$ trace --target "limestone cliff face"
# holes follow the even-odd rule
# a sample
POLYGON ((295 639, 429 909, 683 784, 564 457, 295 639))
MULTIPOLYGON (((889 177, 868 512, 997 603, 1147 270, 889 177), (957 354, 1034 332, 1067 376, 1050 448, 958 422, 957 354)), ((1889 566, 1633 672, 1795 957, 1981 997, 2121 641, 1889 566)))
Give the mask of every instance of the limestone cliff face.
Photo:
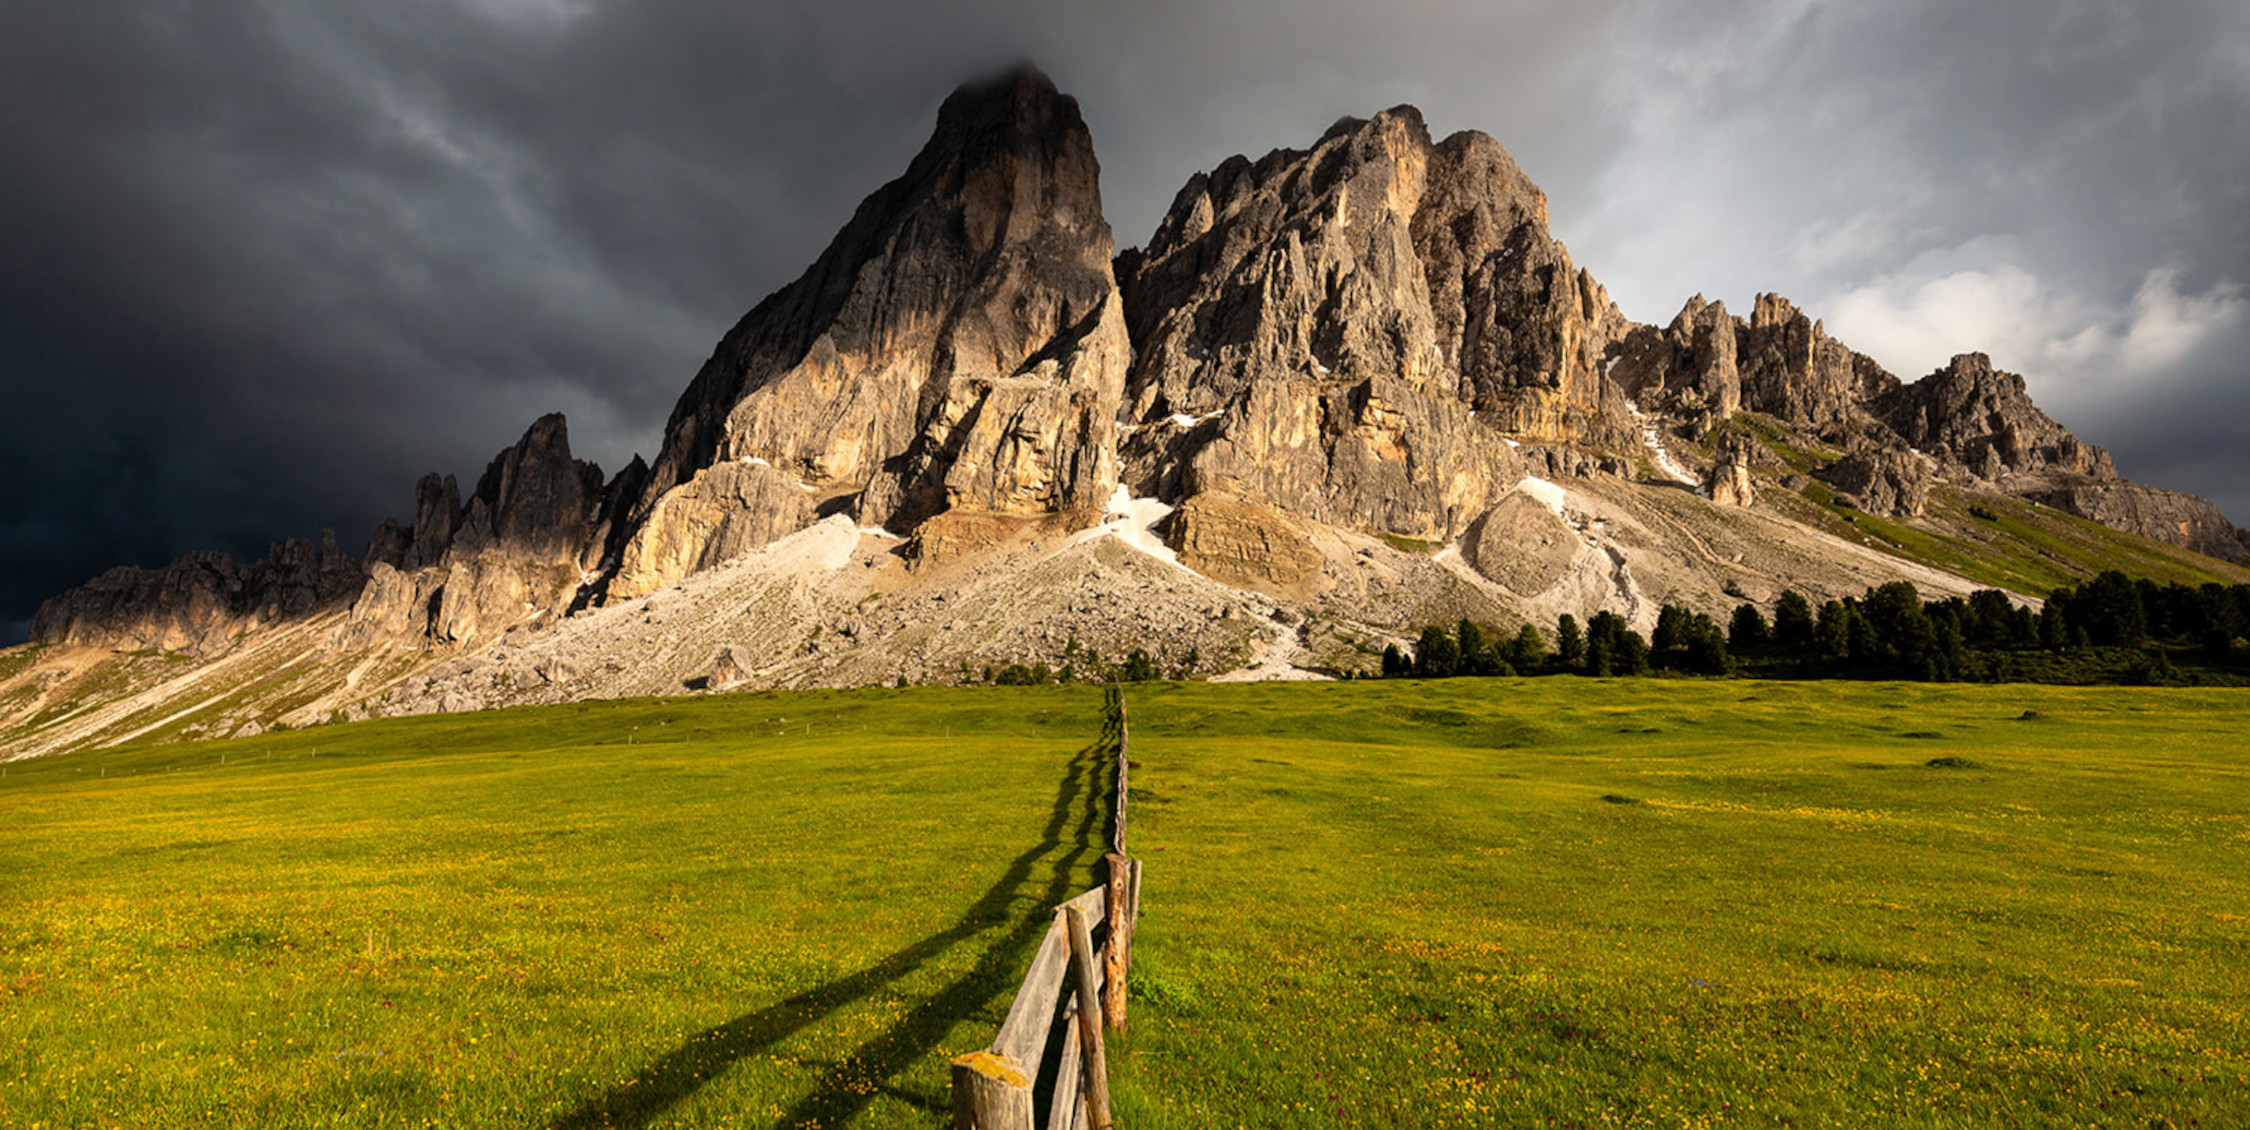
POLYGON ((2250 559, 2250 538, 2204 500, 2123 482, 2109 458, 2034 407, 2021 380, 1974 353, 1905 385, 1779 295, 1759 295, 1746 319, 1697 296, 1665 326, 1633 324, 1550 233, 1546 198, 1494 139, 1470 131, 1434 141, 1411 106, 1336 123, 1309 148, 1229 159, 1183 187, 1146 247, 1113 256, 1092 143, 1075 102, 1027 68, 948 97, 928 142, 900 177, 871 194, 803 276, 761 302, 727 333, 676 404, 653 463, 635 459, 612 479, 572 455, 563 418, 545 416, 493 460, 470 491, 436 473, 417 483, 411 517, 384 521, 357 562, 325 543, 283 542, 255 566, 195 553, 157 570, 116 569, 43 605, 31 629, 40 641, 217 654, 248 633, 285 621, 341 612, 329 646, 472 649, 601 601, 643 597, 828 518, 910 534, 909 561, 959 561, 1093 522, 1119 485, 1178 504, 1165 536, 1205 576, 1296 600, 1328 591, 1327 527, 1461 544, 1462 561, 1512 592, 1599 570, 1577 528, 1513 489, 1534 465, 1543 476, 1628 475, 1658 453, 1668 479, 1689 479, 1672 452, 1697 465, 1711 502, 1770 511, 1779 483, 1761 478, 1741 428, 1713 428, 1747 410, 1776 441, 1852 453, 1819 473, 1870 511, 1937 522, 1931 484, 2024 496, 2101 523, 2226 558, 2250 559))
POLYGON ((1863 414, 1862 404, 1895 389, 1899 382, 1871 359, 1854 352, 1827 335, 1822 325, 1776 294, 1758 295, 1748 325, 1737 332, 1737 363, 1741 373, 1743 406, 1832 435, 1863 414))
POLYGON ((225 553, 190 553, 157 570, 118 566, 93 581, 43 602, 32 621, 29 636, 35 642, 130 649, 151 649, 202 656, 223 652, 239 637, 265 626, 343 608, 354 599, 366 577, 363 567, 338 550, 332 534, 325 534, 318 544, 298 538, 275 544, 266 559, 244 568, 225 553))
POLYGON ((431 637, 444 642, 464 643, 494 635, 522 622, 556 614, 569 605, 583 579, 577 566, 588 549, 602 504, 603 479, 599 466, 572 458, 564 417, 553 413, 535 422, 518 443, 498 454, 481 477, 443 557, 445 576, 430 627, 431 637))
POLYGON ((696 483, 713 468, 756 458, 856 514, 861 522, 905 529, 944 509, 1027 515, 1096 508, 1116 487, 1115 415, 1129 352, 1111 270, 1112 239, 1102 213, 1097 161, 1076 104, 1036 71, 1023 69, 996 82, 964 87, 945 102, 932 138, 902 176, 871 195, 805 275, 754 308, 722 341, 679 401, 630 520, 634 539, 668 548, 638 553, 631 588, 666 580, 668 564, 710 559, 708 503, 735 492, 736 483, 696 483), (701 503, 666 506, 667 495, 685 488, 701 503), (684 519, 676 528, 649 533, 645 526, 684 519))
POLYGON ((2250 561, 2250 532, 2235 528, 2214 503, 2199 497, 2119 480, 2078 480, 2027 491, 2030 497, 2047 505, 2111 527, 2180 546, 2215 557, 2239 562, 2250 561))
POLYGON ((657 590, 673 580, 721 564, 811 523, 817 516, 813 499, 807 487, 763 462, 736 461, 707 468, 686 484, 665 493, 626 545, 607 589, 612 600, 630 599, 657 590))
POLYGON ((575 561, 590 540, 601 502, 603 483, 599 466, 572 458, 565 418, 557 412, 538 419, 518 442, 496 456, 483 474, 445 550, 475 555, 491 548, 517 559, 542 562, 575 561))
POLYGON ((1858 508, 1877 515, 1919 517, 1926 513, 1931 477, 1923 458, 1906 451, 1893 448, 1879 448, 1849 455, 1819 472, 1830 484, 1847 495, 1858 508))
POLYGON ((1873 400, 1869 409, 1914 447, 1990 482, 2012 475, 2052 471, 2114 480, 2117 471, 2104 449, 2084 443, 2033 405, 2021 376, 1995 369, 1983 353, 1957 355, 1945 368, 1873 400))
POLYGON ((457 484, 451 474, 441 477, 433 471, 418 481, 416 488, 416 516, 404 564, 417 568, 437 565, 443 561, 463 516, 457 484))
POLYGON ((1668 327, 1636 326, 1613 348, 1612 378, 1643 408, 1675 415, 1703 429, 1734 414, 1742 408, 1741 376, 1737 360, 1737 319, 1730 317, 1723 302, 1708 302, 1700 294, 1690 299, 1668 327))
POLYGON ((1739 409, 1762 412, 1798 429, 1858 449, 1822 475, 1874 514, 1923 516, 1934 477, 1917 450, 1936 460, 1938 472, 1968 486, 2020 495, 2125 531, 2227 559, 2242 559, 2246 539, 2206 500, 2124 482, 2104 449, 2081 440, 2032 404, 2022 377, 1996 369, 1984 354, 1964 354, 1913 384, 1903 384, 1871 359, 1828 337, 1822 326, 1780 296, 1765 294, 1745 321, 1697 295, 1666 328, 1632 326, 1611 348, 1611 375, 1638 404, 1697 436, 1739 409))
POLYGON ((1279 150, 1256 162, 1234 157, 1184 187, 1147 248, 1120 258, 1136 358, 1128 390, 1130 474, 1136 489, 1178 499, 1208 492, 1343 526, 1442 540, 1464 528, 1521 474, 1505 438, 1583 439, 1615 433, 1623 402, 1600 368, 1607 343, 1629 327, 1605 293, 1548 233, 1545 199, 1496 141, 1467 132, 1433 144, 1418 112, 1403 106, 1365 121, 1346 118, 1307 151, 1279 150))
POLYGON ((351 651, 384 642, 460 644, 488 639, 512 627, 558 614, 570 605, 586 577, 582 566, 599 556, 602 514, 613 505, 598 465, 572 457, 566 420, 558 413, 537 419, 522 438, 492 459, 465 507, 451 476, 426 475, 417 485, 415 529, 410 533, 388 520, 370 540, 366 579, 333 643, 351 651))
POLYGON ((1613 377, 1642 407, 1671 414, 1699 432, 1743 409, 1759 411, 1819 434, 1840 435, 1865 416, 1865 402, 1896 389, 1899 383, 1870 358, 1854 352, 1827 335, 1823 327, 1778 295, 1760 294, 1748 320, 1731 316, 1721 302, 1707 302, 1699 295, 1691 299, 1668 327, 1638 326, 1628 331, 1614 353, 1613 377))

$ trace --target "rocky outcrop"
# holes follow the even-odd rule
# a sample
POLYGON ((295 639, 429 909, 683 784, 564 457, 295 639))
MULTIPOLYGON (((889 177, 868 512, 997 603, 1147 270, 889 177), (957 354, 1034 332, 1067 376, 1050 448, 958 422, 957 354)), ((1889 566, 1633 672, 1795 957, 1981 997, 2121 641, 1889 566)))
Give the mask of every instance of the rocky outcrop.
POLYGON ((2215 504, 2199 497, 2121 481, 2083 481, 2041 489, 2029 495, 2039 502, 2108 526, 2227 560, 2250 561, 2250 536, 2233 526, 2215 504))
POLYGON ((1168 518, 1164 530, 1165 542, 1176 551, 1183 566, 1225 583, 1271 593, 1297 592, 1318 575, 1325 560, 1299 524, 1269 509, 1223 496, 1204 494, 1186 500, 1168 518))
POLYGON ((636 598, 695 572, 714 567, 810 524, 818 516, 810 488, 761 460, 724 463, 703 470, 687 483, 664 494, 627 543, 607 587, 611 600, 636 598))
POLYGON ((603 478, 598 465, 571 457, 566 419, 557 412, 537 419, 518 442, 497 455, 484 473, 442 557, 496 550, 513 560, 547 563, 576 562, 588 544, 602 503, 603 478))
POLYGON ((1755 448, 1748 437, 1739 433, 1732 433, 1723 438, 1718 445, 1713 466, 1705 477, 1704 494, 1716 505, 1742 507, 1752 506, 1754 499, 1752 464, 1755 448))
POLYGON ((1565 579, 1581 556, 1591 552, 1585 540, 1552 506, 1530 491, 1521 490, 1508 493, 1464 532, 1460 544, 1461 558, 1481 575, 1522 595, 1542 593, 1565 579))
POLYGON ((510 628, 547 619, 568 607, 581 579, 570 563, 528 559, 496 550, 458 555, 445 567, 428 635, 437 642, 462 644, 495 637, 510 628))
POLYGON ((1759 294, 1748 323, 1738 326, 1736 352, 1743 406, 1822 433, 1835 435, 1862 415, 1864 402, 1895 390, 1899 382, 1871 359, 1856 353, 1827 335, 1823 327, 1779 295, 1759 294))
POLYGON ((457 484, 452 475, 440 476, 433 471, 418 481, 416 488, 416 512, 409 555, 403 563, 404 567, 422 568, 437 565, 444 560, 463 515, 457 484))
POLYGON ((85 585, 44 601, 31 622, 30 638, 38 643, 108 647, 123 650, 150 649, 204 656, 223 652, 239 637, 262 627, 347 607, 366 580, 365 568, 338 549, 332 533, 325 533, 318 544, 298 538, 275 544, 266 559, 245 568, 224 553, 191 553, 155 570, 120 565, 85 585))
POLYGON ((1367 120, 1341 120, 1310 151, 1279 150, 1257 161, 1235 157, 1185 185, 1146 250, 1121 256, 1120 271, 1136 353, 1127 406, 1136 431, 1127 448, 1137 490, 1172 499, 1214 493, 1336 525, 1445 541, 1476 518, 1519 476, 1505 437, 1594 439, 1615 432, 1623 400, 1600 372, 1606 344, 1629 327, 1606 294, 1548 233, 1545 197, 1492 138, 1467 132, 1433 144, 1417 111, 1405 106, 1367 120))
POLYGON ((439 616, 438 598, 447 578, 445 569, 401 569, 384 560, 369 564, 367 580, 350 607, 346 622, 337 630, 331 644, 342 651, 360 651, 388 641, 419 643, 429 635, 430 626, 439 616))
POLYGON ((908 558, 920 566, 932 566, 974 557, 1011 545, 1092 525, 1101 513, 1096 509, 1027 517, 963 509, 945 511, 921 523, 905 547, 908 558))
POLYGON ((1742 395, 1736 343, 1737 320, 1729 316, 1723 302, 1707 302, 1699 294, 1690 300, 1666 329, 1637 325, 1614 347, 1610 375, 1641 408, 1676 416, 1701 431, 1741 410, 1742 395))
MULTIPOLYGON (((588 572, 605 574, 615 569, 635 528, 631 520, 631 513, 645 489, 651 473, 648 464, 637 454, 603 487, 601 506, 597 513, 593 534, 581 559, 581 568, 588 572)), ((591 589, 581 594, 583 599, 590 599, 595 592, 591 589)))
POLYGON ((328 644, 353 651, 382 643, 465 642, 564 610, 584 579, 577 566, 593 542, 605 499, 599 467, 571 458, 565 421, 558 413, 537 420, 520 441, 495 457, 465 508, 451 476, 426 475, 417 485, 414 527, 387 520, 377 528, 362 561, 347 558, 328 533, 318 545, 298 539, 277 544, 267 559, 244 569, 224 554, 191 554, 158 571, 121 567, 46 603, 33 623, 33 638, 46 641, 214 655, 249 631, 330 612, 347 612, 328 644))
POLYGON ((1671 415, 1700 433, 1744 408, 1764 413, 1816 433, 1839 436, 1864 415, 1863 402, 1897 388, 1897 381, 1873 361, 1829 337, 1822 326, 1779 295, 1760 294, 1747 321, 1730 315, 1722 302, 1706 302, 1700 294, 1691 298, 1667 328, 1634 326, 1613 346, 1611 376, 1642 408, 1671 415))
POLYGON ((1822 470, 1821 477, 1832 486, 1844 493, 1857 508, 1881 516, 1919 517, 1925 515, 1931 477, 1922 457, 1893 447, 1860 452, 1846 457, 1822 470))
POLYGON ((677 489, 717 499, 725 490, 696 480, 708 468, 757 458, 855 511, 861 522, 906 529, 947 508, 1013 514, 1092 510, 1113 491, 1117 477, 1114 429, 1128 351, 1111 271, 1112 237, 1102 214, 1097 161, 1076 104, 1027 67, 995 82, 964 87, 946 101, 931 139, 901 177, 872 194, 804 276, 760 303, 726 335, 673 410, 663 445, 629 518, 631 542, 677 489))
POLYGON ((587 554, 603 504, 601 468, 571 456, 566 420, 558 413, 538 419, 517 443, 502 451, 489 465, 457 524, 442 561, 444 576, 427 633, 437 642, 464 643, 494 636, 512 627, 558 614, 568 607, 584 579, 578 565, 587 554))
POLYGON ((395 519, 385 518, 370 537, 368 549, 362 560, 370 569, 379 563, 394 569, 405 567, 412 550, 412 531, 400 525, 395 519))
POLYGON ((1597 474, 1608 474, 1623 477, 1633 474, 1632 462, 1624 458, 1567 447, 1527 448, 1521 449, 1521 455, 1536 473, 1542 470, 1550 478, 1589 478, 1597 474))
POLYGON ((1995 369, 1986 354, 1970 353, 1956 356, 1944 369, 1871 400, 1869 410, 1911 445, 1979 478, 1998 483, 2012 475, 2057 472, 2114 480, 2117 472, 2107 452, 2080 440, 2033 405, 2021 376, 1995 369))
POLYGON ((416 519, 411 535, 388 520, 370 541, 368 574, 332 644, 351 651, 381 644, 466 644, 567 610, 587 578, 581 566, 599 558, 604 514, 616 505, 597 465, 572 457, 565 417, 552 413, 535 421, 518 442, 494 456, 465 507, 452 476, 425 475, 416 486, 416 519))
MULTIPOLYGON (((1563 245, 1549 233, 1545 197, 1495 139, 1479 132, 1466 131, 1449 136, 1429 154, 1423 195, 1412 215, 1413 247, 1423 266, 1441 354, 1450 360, 1475 408, 1506 432, 1533 439, 1600 440, 1615 433, 1619 394, 1600 372, 1609 345, 1631 326, 1590 273, 1574 268, 1563 245)), ((1403 108, 1418 131, 1419 112, 1403 108)))
POLYGON ((713 690, 726 690, 738 686, 752 678, 756 669, 755 662, 748 650, 737 644, 726 644, 718 650, 713 660, 711 670, 706 679, 706 686, 713 690))

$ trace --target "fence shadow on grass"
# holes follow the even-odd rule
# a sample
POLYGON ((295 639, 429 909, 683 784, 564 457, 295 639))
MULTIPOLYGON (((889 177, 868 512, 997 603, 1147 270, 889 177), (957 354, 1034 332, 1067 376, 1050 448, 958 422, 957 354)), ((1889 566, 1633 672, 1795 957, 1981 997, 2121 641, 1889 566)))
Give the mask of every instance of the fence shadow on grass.
MULTIPOLYGON (((840 1009, 916 971, 937 956, 1008 921, 1012 904, 1026 897, 1042 911, 1068 899, 1081 862, 1098 853, 1105 781, 1096 770, 1115 749, 1116 720, 1111 714, 1100 740, 1078 751, 1068 763, 1041 840, 1014 859, 1000 877, 950 927, 892 953, 868 968, 704 1030, 633 1074, 629 1083, 614 1086, 552 1122, 549 1130, 640 1130, 741 1059, 760 1053, 840 1009), (1035 892, 1022 892, 1043 859, 1051 856, 1047 875, 1035 892)), ((914 1095, 891 1086, 890 1079, 931 1051, 958 1020, 988 1006, 1015 987, 1023 966, 1050 924, 1046 913, 1024 915, 987 945, 973 966, 823 1074, 820 1085, 778 1120, 777 1126, 834 1125, 864 1109, 878 1093, 888 1093, 937 1113, 948 1109, 946 1095, 914 1095)))

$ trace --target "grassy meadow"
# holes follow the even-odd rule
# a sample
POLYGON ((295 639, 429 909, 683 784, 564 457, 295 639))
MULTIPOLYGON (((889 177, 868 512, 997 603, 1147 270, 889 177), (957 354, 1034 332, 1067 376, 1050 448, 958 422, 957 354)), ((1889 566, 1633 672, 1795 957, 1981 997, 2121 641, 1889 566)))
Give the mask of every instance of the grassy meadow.
MULTIPOLYGON (((1111 1054, 1121 1126, 2238 1126, 2250 1115, 2250 691, 1556 679, 1134 687, 1134 848, 1148 863, 1130 1026, 1111 1054)), ((780 693, 606 703, 394 721, 18 762, 0 780, 0 1126, 943 1126, 947 1059, 989 1041, 1055 901, 1091 885, 1105 831, 1099 689, 1050 687, 780 693)))

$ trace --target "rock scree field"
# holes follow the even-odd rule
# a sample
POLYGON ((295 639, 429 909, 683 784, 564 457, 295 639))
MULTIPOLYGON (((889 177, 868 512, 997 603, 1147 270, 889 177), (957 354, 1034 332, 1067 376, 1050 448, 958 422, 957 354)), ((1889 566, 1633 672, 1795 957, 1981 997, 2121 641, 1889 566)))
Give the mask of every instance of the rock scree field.
MULTIPOLYGON (((1148 863, 1130 1026, 1110 1049, 1120 1126, 2241 1126, 2250 1121, 2250 695, 2242 691, 1657 680, 1480 680, 1132 687, 1135 849, 1148 863)), ((1106 832, 1102 691, 1092 686, 791 692, 591 703, 322 727, 243 740, 71 754, 12 763, 0 779, 0 1125, 38 1127, 255 1126, 945 1126, 948 1059, 988 1041, 1057 901, 1093 885, 1106 832)))

